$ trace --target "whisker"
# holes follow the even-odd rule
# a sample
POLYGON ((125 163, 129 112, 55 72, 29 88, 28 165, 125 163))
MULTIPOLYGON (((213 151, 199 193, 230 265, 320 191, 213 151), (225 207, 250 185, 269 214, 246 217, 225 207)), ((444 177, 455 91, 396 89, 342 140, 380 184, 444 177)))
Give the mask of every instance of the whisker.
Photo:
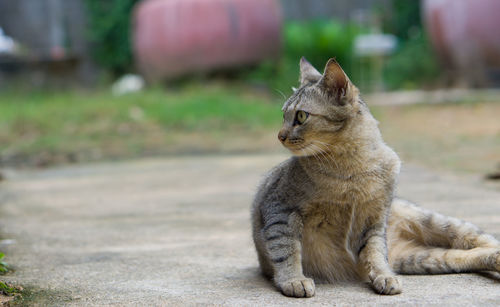
POLYGON ((320 168, 324 168, 323 162, 319 156, 317 155, 316 151, 310 146, 315 147, 314 144, 311 143, 305 147, 300 151, 303 152, 305 156, 307 155, 311 156, 317 160, 320 165, 320 168), (307 152, 306 150, 307 148, 307 152))
POLYGON ((315 147, 319 149, 317 153, 322 156, 327 166, 329 163, 328 164, 329 160, 328 158, 324 153, 324 149, 320 146, 317 144, 313 144, 315 147))
POLYGON ((284 99, 286 99, 287 98, 283 92, 278 89, 275 88, 274 90, 281 94, 284 99))
POLYGON ((325 172, 327 169, 327 168, 324 163, 328 164, 328 161, 323 159, 319 154, 321 154, 321 148, 315 144, 313 143, 312 143, 309 145, 317 149, 313 152, 313 156, 317 159, 320 164, 321 169, 325 172))
POLYGON ((317 143, 316 146, 322 149, 322 153, 327 161, 331 161, 335 166, 337 168, 338 168, 338 164, 337 164, 335 159, 332 155, 331 151, 330 151, 327 149, 331 146, 328 146, 328 143, 323 142, 316 140, 312 141, 316 143, 317 143), (320 146, 321 145, 323 146, 320 146))

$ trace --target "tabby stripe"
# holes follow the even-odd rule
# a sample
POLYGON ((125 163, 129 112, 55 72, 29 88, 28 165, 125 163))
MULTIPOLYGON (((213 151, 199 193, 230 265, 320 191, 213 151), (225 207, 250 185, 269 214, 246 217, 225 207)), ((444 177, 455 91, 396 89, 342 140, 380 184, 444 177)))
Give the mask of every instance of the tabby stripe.
POLYGON ((264 238, 267 240, 265 241, 270 241, 283 237, 283 235, 279 234, 281 235, 274 235, 264 238))
POLYGON ((292 237, 292 235, 288 232, 284 232, 280 230, 277 230, 275 233, 277 234, 273 234, 268 237, 266 237, 267 242, 268 241, 276 239, 283 237, 292 237))
POLYGON ((265 231, 269 229, 271 227, 275 225, 287 225, 288 223, 288 221, 286 220, 279 220, 275 221, 271 223, 266 225, 263 229, 263 231, 265 231))
POLYGON ((286 255, 288 256, 284 256, 276 258, 272 258, 271 261, 274 263, 279 263, 283 262, 288 259, 291 255, 286 255))
POLYGON ((291 214, 291 213, 295 211, 295 208, 292 208, 287 207, 283 208, 279 208, 281 209, 276 213, 281 214, 286 214, 287 216, 291 214))
POLYGON ((279 249, 286 248, 290 247, 290 244, 280 243, 269 247, 269 250, 274 250, 279 249))
POLYGON ((421 222, 424 227, 428 228, 432 228, 433 222, 433 214, 428 213, 430 214, 426 215, 423 217, 421 222))
POLYGON ((360 248, 359 248, 357 253, 358 257, 359 257, 359 256, 362 251, 366 246, 366 242, 364 243, 363 244, 360 248))
MULTIPOLYGON (((360 248, 358 250, 357 255, 359 256, 362 251, 366 246, 369 240, 374 236, 382 238, 383 250, 381 251, 385 252, 387 248, 385 243, 386 241, 386 235, 383 229, 379 229, 381 223, 377 223, 372 226, 373 227, 366 228, 363 232, 361 236, 361 240, 362 244, 360 248)), ((377 250, 379 246, 377 244, 377 250)))

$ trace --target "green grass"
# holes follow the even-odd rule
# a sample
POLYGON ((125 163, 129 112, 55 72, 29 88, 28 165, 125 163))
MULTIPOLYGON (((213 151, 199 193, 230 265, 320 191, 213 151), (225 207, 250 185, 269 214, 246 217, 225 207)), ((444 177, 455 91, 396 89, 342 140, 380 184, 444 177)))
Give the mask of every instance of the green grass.
POLYGON ((108 92, 65 92, 23 93, 17 92, 3 93, 0 97, 0 158, 4 161, 16 161, 27 160, 34 156, 66 155, 66 159, 78 159, 83 154, 91 155, 93 151, 98 151, 100 156, 128 156, 150 151, 161 152, 175 134, 193 134, 218 135, 226 133, 254 132, 280 125, 280 104, 282 100, 263 95, 256 95, 247 89, 214 84, 209 86, 191 85, 179 90, 150 89, 144 92, 118 97, 113 96, 108 92))
MULTIPOLYGON (((273 92, 276 97, 253 88, 244 87, 236 84, 212 83, 207 85, 193 84, 175 89, 150 89, 140 93, 116 97, 105 91, 85 92, 72 91, 54 93, 12 92, 0 94, 0 167, 7 164, 12 165, 43 166, 61 163, 170 154, 277 151, 282 149, 276 138, 281 122, 282 115, 280 109, 284 98, 273 92)), ((497 102, 477 101, 465 103, 385 107, 372 107, 372 111, 378 120, 385 140, 399 152, 404 161, 415 161, 438 168, 486 174, 495 169, 499 159, 498 152, 499 140, 497 115, 500 110, 497 102)))
POLYGON ((5 254, 1 252, 0 253, 0 275, 3 274, 7 273, 9 270, 8 264, 4 261, 3 260, 4 256, 5 258, 5 254))
POLYGON ((10 286, 10 285, 0 281, 0 294, 6 295, 9 296, 13 295, 19 292, 19 291, 16 287, 10 286))

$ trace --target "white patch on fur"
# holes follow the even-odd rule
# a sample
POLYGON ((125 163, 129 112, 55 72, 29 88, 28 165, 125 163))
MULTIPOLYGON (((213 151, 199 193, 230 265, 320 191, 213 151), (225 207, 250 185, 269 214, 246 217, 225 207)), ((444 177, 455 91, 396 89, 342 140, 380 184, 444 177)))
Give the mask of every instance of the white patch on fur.
POLYGON ((290 150, 293 155, 299 157, 313 156, 314 155, 321 154, 322 152, 320 148, 315 146, 310 146, 313 144, 311 143, 300 149, 295 149, 285 146, 286 148, 290 150))

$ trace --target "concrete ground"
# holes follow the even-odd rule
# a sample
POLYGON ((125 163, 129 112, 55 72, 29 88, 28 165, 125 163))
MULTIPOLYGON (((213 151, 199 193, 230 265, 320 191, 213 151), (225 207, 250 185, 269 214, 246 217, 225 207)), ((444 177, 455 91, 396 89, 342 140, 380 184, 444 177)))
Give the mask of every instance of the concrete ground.
MULTIPOLYGON (((15 272, 5 276, 0 276, 0 280, 21 284, 30 291, 24 303, 46 305, 207 305, 251 306, 274 305, 403 305, 500 306, 500 279, 485 275, 467 274, 432 276, 403 276, 404 293, 394 296, 379 296, 364 284, 319 284, 315 297, 308 299, 285 298, 266 280, 260 276, 250 233, 249 208, 257 184, 265 171, 286 157, 281 155, 255 155, 250 156, 221 156, 159 159, 61 167, 45 170, 8 172, 6 181, 0 182, 0 223, 4 240, 0 249, 7 252, 6 261, 15 266, 15 272)), ((476 182, 466 179, 440 175, 419 167, 406 165, 402 172, 398 194, 429 208, 474 222, 500 239, 500 192, 482 187, 476 182)))

